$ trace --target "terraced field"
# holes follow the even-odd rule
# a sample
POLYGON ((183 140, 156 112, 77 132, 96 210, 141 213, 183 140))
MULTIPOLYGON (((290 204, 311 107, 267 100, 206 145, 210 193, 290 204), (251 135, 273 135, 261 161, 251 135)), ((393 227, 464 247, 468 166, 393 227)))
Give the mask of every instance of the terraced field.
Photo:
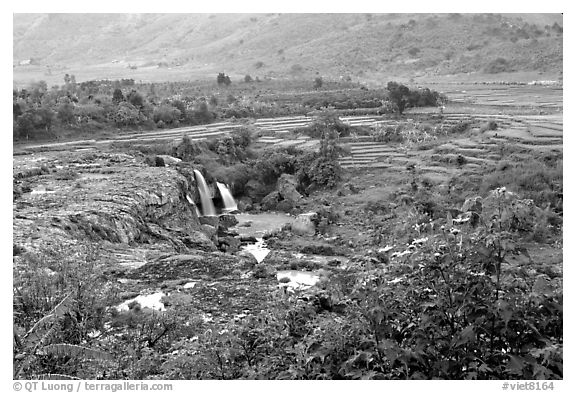
POLYGON ((455 86, 442 86, 443 91, 449 98, 452 102, 469 103, 480 105, 501 106, 501 107, 512 106, 536 107, 550 109, 559 109, 563 108, 562 86, 554 85, 459 85, 455 86))
MULTIPOLYGON (((342 138, 341 142, 349 148, 350 155, 340 158, 341 166, 346 169, 378 168, 404 171, 410 165, 420 173, 443 177, 454 175, 464 170, 480 170, 494 164, 502 158, 502 147, 511 144, 527 152, 563 151, 562 88, 546 86, 498 86, 494 87, 476 86, 474 90, 448 92, 451 102, 472 98, 475 105, 506 105, 538 107, 546 110, 548 114, 530 115, 505 114, 505 109, 493 115, 488 111, 455 112, 449 105, 445 114, 441 116, 435 108, 423 116, 424 111, 417 113, 407 113, 406 118, 399 121, 380 116, 344 116, 340 118, 346 125, 371 127, 370 128, 402 125, 409 130, 423 120, 431 119, 437 129, 438 140, 428 149, 373 141, 373 136, 354 136, 342 138), (449 128, 464 122, 471 124, 465 135, 448 135, 449 128), (486 124, 491 121, 496 122, 496 130, 486 130, 486 124), (553 104, 556 111, 546 109, 553 104)), ((25 146, 26 150, 40 150, 48 148, 52 150, 73 148, 82 149, 116 143, 147 144, 151 142, 176 142, 187 136, 192 140, 200 140, 229 133, 248 124, 253 126, 261 133, 254 143, 258 146, 317 148, 319 141, 304 135, 296 135, 294 131, 310 125, 314 118, 306 115, 275 118, 259 119, 248 122, 222 122, 201 126, 185 127, 159 131, 129 133, 102 140, 88 140, 25 146)))

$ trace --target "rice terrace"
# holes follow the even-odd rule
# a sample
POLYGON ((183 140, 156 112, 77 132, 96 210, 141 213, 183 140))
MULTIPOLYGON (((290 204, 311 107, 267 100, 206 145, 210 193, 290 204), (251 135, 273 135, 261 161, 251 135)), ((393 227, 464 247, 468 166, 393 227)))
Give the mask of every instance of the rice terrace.
POLYGON ((563 376, 563 17, 559 14, 13 14, 13 379, 156 380, 320 379, 561 380, 563 376))

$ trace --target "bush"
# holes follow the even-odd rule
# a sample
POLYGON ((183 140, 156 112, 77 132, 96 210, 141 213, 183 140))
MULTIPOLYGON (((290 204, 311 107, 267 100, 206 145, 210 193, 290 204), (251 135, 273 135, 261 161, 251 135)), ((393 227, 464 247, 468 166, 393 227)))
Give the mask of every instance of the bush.
POLYGON ((316 118, 312 123, 312 124, 301 130, 303 133, 313 138, 322 138, 328 133, 335 131, 339 137, 345 137, 350 135, 350 126, 349 126, 341 121, 336 113, 330 112, 325 112, 316 118))
POLYGON ((180 110, 171 105, 164 104, 154 108, 153 113, 153 118, 154 122, 161 122, 165 124, 171 124, 180 119, 182 114, 180 110))
POLYGON ((317 89, 321 88, 323 84, 323 79, 320 77, 316 77, 314 81, 314 88, 317 89))
POLYGON ((500 57, 493 60, 489 63, 487 65, 484 70, 485 72, 490 74, 497 73, 506 72, 510 72, 514 71, 513 67, 509 64, 508 60, 500 57))
POLYGON ((133 90, 127 95, 126 99, 131 105, 139 109, 143 107, 144 105, 144 98, 140 93, 135 90, 133 90))

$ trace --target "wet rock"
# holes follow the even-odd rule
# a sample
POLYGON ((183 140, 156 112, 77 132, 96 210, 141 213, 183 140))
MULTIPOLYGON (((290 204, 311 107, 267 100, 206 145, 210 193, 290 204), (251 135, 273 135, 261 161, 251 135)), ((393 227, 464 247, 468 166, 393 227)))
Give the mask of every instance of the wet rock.
POLYGON ((219 227, 226 229, 227 229, 238 224, 238 220, 234 215, 230 214, 224 214, 219 216, 219 227))
POLYGON ((227 237, 219 237, 218 240, 218 247, 221 251, 230 253, 234 253, 239 251, 241 244, 241 242, 239 238, 234 237, 230 236, 225 236, 227 237))
POLYGON ((203 225, 209 225, 214 227, 217 228, 219 227, 219 221, 220 221, 218 216, 202 216, 200 217, 199 218, 199 222, 203 225))
POLYGON ((296 179, 293 175, 286 174, 282 174, 277 183, 277 189, 279 194, 282 199, 291 203, 294 204, 298 203, 303 197, 296 189, 298 183, 296 179))
POLYGON ((239 238, 242 243, 256 243, 257 241, 257 240, 254 236, 250 235, 241 235, 240 238, 239 238))
POLYGON ((216 245, 213 242, 204 232, 196 231, 191 234, 187 236, 182 239, 183 242, 186 247, 193 250, 212 251, 216 251, 217 249, 216 245))
POLYGON ((330 256, 337 255, 333 246, 328 244, 318 243, 310 244, 304 246, 300 248, 300 252, 307 254, 312 254, 330 256))
MULTIPOLYGON (((80 174, 79 187, 69 187, 68 181, 44 170, 33 170, 34 173, 44 173, 42 181, 46 190, 50 188, 56 191, 41 198, 27 198, 26 203, 16 207, 17 211, 13 221, 14 239, 34 250, 52 244, 57 244, 63 247, 81 241, 153 245, 161 242, 174 250, 184 249, 183 239, 200 228, 200 224, 185 197, 191 185, 186 178, 171 168, 158 168, 146 166, 141 157, 137 159, 131 155, 94 152, 65 152, 58 155, 60 169, 72 168, 80 174), (86 174, 103 173, 104 167, 106 176, 84 178, 86 174)), ((27 163, 20 163, 15 159, 15 177, 28 175, 19 174, 27 163)), ((200 244, 209 244, 202 240, 200 244)))
POLYGON ((256 265, 253 271, 253 277, 259 279, 276 277, 276 269, 271 266, 264 264, 260 264, 256 265))
POLYGON ((220 253, 221 252, 206 252, 198 251, 193 254, 177 254, 165 255, 151 261, 127 274, 128 278, 140 279, 150 282, 163 282, 169 280, 173 280, 186 278, 191 280, 214 279, 228 277, 232 277, 235 271, 239 271, 251 269, 254 265, 252 260, 246 257, 220 253))
POLYGON ((246 227, 248 228, 252 226, 253 222, 249 220, 250 221, 247 221, 238 225, 240 227, 246 227))
POLYGON ((316 227, 313 220, 316 216, 316 213, 305 213, 307 214, 302 214, 296 217, 296 218, 292 224, 291 229, 293 233, 302 236, 313 236, 316 231, 316 227))
POLYGON ((161 159, 164 165, 162 166, 170 166, 175 165, 181 162, 181 159, 168 155, 158 155, 157 154, 156 159, 161 159))
POLYGON ((205 235, 206 233, 207 237, 213 241, 216 241, 217 233, 217 228, 216 228, 213 226, 206 224, 202 224, 201 226, 201 230, 205 235))

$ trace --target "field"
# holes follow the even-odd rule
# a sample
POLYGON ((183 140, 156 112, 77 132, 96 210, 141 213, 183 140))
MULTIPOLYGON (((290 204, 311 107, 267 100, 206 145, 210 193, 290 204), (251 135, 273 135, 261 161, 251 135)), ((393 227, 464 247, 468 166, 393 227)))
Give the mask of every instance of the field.
POLYGON ((264 101, 290 104, 324 98, 333 105, 304 114, 276 117, 221 119, 211 124, 144 131, 105 132, 86 139, 18 143, 14 144, 13 177, 15 379, 54 374, 90 379, 563 379, 563 256, 563 90, 561 85, 452 83, 435 80, 427 86, 447 95, 445 107, 409 108, 402 114, 381 114, 367 106, 362 114, 336 108, 335 102, 371 98, 355 84, 318 91, 302 85, 292 90, 268 88, 256 93, 264 101), (203 173, 218 211, 224 206, 215 182, 227 183, 238 203, 239 212, 208 217, 199 214, 203 206, 194 169, 203 173), (311 132, 324 124, 322 138, 311 132), (247 250, 259 248, 261 261, 247 250))

